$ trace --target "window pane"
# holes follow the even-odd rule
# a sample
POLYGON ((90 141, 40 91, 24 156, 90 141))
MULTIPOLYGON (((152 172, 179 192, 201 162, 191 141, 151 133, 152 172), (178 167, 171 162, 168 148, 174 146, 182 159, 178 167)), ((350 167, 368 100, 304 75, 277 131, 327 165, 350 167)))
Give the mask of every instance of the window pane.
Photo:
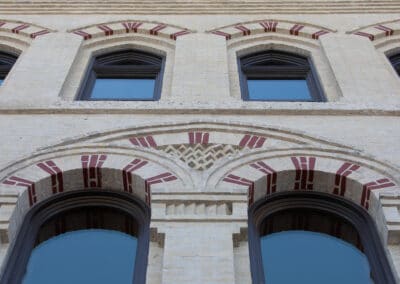
POLYGON ((129 235, 116 231, 96 229, 73 231, 52 238, 40 244, 33 250, 27 267, 27 271, 22 284, 72 284, 83 284, 94 283, 98 284, 121 283, 132 284, 137 244, 137 239, 129 235))
POLYGON ((370 269, 366 256, 354 246, 337 238, 324 234, 307 231, 287 231, 268 235, 261 238, 261 245, 264 271, 266 284, 291 284, 295 283, 300 284, 335 284, 339 283, 344 284, 363 284, 372 283, 370 276, 370 269))
POLYGON ((274 80, 266 79, 262 80, 248 79, 247 82, 248 84, 249 100, 255 100, 278 101, 290 101, 294 100, 299 101, 313 101, 308 88, 306 80, 302 79, 298 80, 274 80))
POLYGON ((0 87, 2 85, 3 81, 3 79, 0 79, 0 87))
POLYGON ((98 99, 100 100, 104 99, 119 100, 148 100, 153 98, 155 83, 155 79, 106 79, 98 78, 95 82, 93 90, 91 95, 91 99, 98 99))

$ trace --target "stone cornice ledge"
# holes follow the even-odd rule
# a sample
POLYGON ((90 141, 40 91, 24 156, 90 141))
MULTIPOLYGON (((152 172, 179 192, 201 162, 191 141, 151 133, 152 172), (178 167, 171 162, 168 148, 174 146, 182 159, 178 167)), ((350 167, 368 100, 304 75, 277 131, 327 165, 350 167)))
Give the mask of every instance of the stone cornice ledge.
POLYGON ((16 107, 4 105, 0 107, 0 115, 15 114, 19 115, 32 114, 81 114, 88 115, 107 114, 122 115, 126 114, 151 115, 165 115, 170 114, 180 115, 190 114, 241 115, 294 115, 305 116, 314 115, 318 116, 322 115, 333 116, 353 115, 355 116, 359 115, 363 116, 367 115, 378 116, 400 116, 400 104, 387 104, 381 105, 370 103, 366 104, 322 103, 284 102, 261 102, 249 103, 223 104, 220 103, 210 104, 194 102, 190 103, 142 102, 117 102, 77 102, 63 103, 59 105, 28 106, 30 105, 16 107))

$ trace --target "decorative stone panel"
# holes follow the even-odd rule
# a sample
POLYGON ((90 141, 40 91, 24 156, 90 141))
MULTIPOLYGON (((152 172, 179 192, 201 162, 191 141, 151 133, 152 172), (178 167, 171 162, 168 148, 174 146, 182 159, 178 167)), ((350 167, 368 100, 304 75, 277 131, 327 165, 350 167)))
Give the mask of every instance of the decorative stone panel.
POLYGON ((176 144, 172 145, 162 146, 158 148, 166 153, 177 157, 186 164, 190 167, 196 170, 204 170, 208 169, 213 166, 216 161, 229 155, 234 155, 238 153, 241 149, 241 147, 235 145, 223 144, 176 144))

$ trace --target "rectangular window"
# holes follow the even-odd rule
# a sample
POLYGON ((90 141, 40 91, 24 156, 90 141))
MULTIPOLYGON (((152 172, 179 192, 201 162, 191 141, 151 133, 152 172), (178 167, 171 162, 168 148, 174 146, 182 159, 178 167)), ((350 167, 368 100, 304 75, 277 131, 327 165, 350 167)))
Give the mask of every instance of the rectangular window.
POLYGON ((125 79, 103 78, 96 78, 91 96, 91 100, 152 100, 154 95, 155 79, 125 79))
POLYGON ((296 79, 292 80, 284 79, 247 79, 248 87, 248 100, 263 101, 267 100, 270 101, 280 101, 284 100, 289 101, 312 101, 314 100, 311 95, 308 87, 306 79, 296 79))

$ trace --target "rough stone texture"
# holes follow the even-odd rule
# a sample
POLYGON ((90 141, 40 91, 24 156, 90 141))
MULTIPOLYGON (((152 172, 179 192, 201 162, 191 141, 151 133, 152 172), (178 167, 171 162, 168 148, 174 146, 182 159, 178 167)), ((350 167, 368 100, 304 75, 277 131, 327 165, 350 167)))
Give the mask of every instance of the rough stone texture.
POLYGON ((345 162, 360 166, 348 176, 344 197, 364 207, 375 220, 392 266, 398 277, 400 269, 400 148, 400 81, 385 56, 400 50, 399 1, 269 1, 89 1, 1 1, 0 9, 0 50, 21 53, 20 57, 0 89, 0 241, 0 259, 4 262, 9 244, 13 241, 26 212, 35 204, 59 192, 60 186, 67 191, 86 188, 82 155, 107 155, 100 167, 102 175, 94 180, 99 188, 130 192, 150 204, 152 211, 151 238, 147 283, 251 283, 246 229, 248 204, 273 192, 266 184, 269 175, 277 174, 276 191, 292 190, 296 183, 294 158, 315 158, 313 190, 335 194, 335 175, 345 162), (161 99, 156 102, 104 102, 74 101, 92 55, 126 48, 140 49, 166 56, 161 99), (239 88, 237 56, 267 49, 273 49, 296 52, 311 57, 327 101, 320 103, 280 102, 242 102, 239 88), (37 164, 54 162, 64 177, 62 185, 37 164), (154 138, 156 146, 134 145, 130 139, 148 137, 154 138), (264 32, 259 21, 278 21, 278 30, 264 32), (126 22, 144 22, 140 30, 125 32, 122 25, 126 22), (372 184, 383 187, 373 191, 369 200, 362 200, 362 191, 372 184), (125 175, 123 170, 136 159, 146 163, 125 175), (290 30, 297 22, 305 26, 298 36, 291 34, 290 30), (246 134, 254 138, 259 144, 240 143, 246 134), (101 23, 116 32, 109 36, 98 28, 101 23), (160 24, 168 25, 156 35, 149 31, 160 24), (241 185, 232 183, 231 174, 245 179, 241 185), (248 36, 236 28, 238 24, 251 30, 248 36), (263 172, 261 162, 270 166, 275 172, 263 172), (376 29, 380 25, 393 29, 393 34, 376 29), (128 174, 134 177, 134 182, 124 187, 128 174), (313 39, 313 34, 321 30, 330 32, 313 39), (232 35, 230 39, 212 32, 221 31, 232 35), (17 33, 12 30, 25 24, 30 25, 17 33), (190 133, 201 133, 200 138, 190 139, 190 133), (145 185, 159 174, 158 183, 145 185), (90 38, 74 33, 83 30, 90 38), (16 182, 14 177, 25 178, 25 182, 16 182), (32 197, 32 185, 37 189, 32 197))

